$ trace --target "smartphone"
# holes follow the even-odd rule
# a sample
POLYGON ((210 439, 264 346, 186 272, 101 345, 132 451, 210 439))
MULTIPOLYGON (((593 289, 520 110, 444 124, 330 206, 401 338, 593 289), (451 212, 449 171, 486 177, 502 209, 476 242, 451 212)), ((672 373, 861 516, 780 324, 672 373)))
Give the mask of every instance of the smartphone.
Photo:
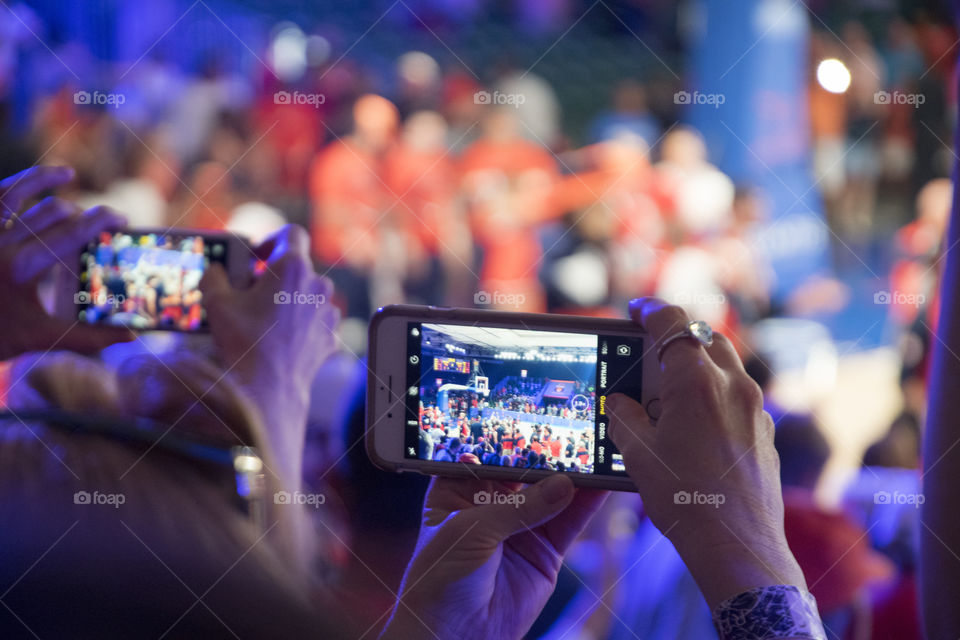
POLYGON ((658 397, 660 368, 649 337, 630 321, 569 316, 400 305, 381 308, 370 322, 366 449, 372 462, 388 471, 532 482, 557 472, 567 473, 577 486, 634 491, 621 455, 609 437, 605 404, 607 395, 620 392, 645 404, 658 397))
POLYGON ((207 332, 207 319, 199 284, 206 269, 213 263, 222 264, 234 286, 243 287, 250 283, 252 251, 247 240, 230 233, 179 229, 125 229, 101 234, 79 249, 75 274, 63 278, 57 298, 57 315, 83 323, 122 326, 137 330, 163 330, 187 332, 207 332))

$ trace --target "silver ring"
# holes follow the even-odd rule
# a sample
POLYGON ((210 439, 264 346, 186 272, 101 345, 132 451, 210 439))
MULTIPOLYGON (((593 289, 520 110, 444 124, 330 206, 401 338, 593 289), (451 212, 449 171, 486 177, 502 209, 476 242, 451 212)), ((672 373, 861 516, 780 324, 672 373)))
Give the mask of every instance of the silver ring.
POLYGON ((711 346, 713 342, 713 331, 709 324, 702 320, 690 321, 685 328, 671 335, 662 341, 657 351, 657 360, 662 362, 662 356, 666 348, 672 343, 677 340, 685 338, 693 339, 702 346, 707 347, 711 346))
POLYGON ((11 211, 9 218, 4 214, 0 216, 0 226, 4 230, 8 230, 12 228, 16 223, 19 217, 16 212, 11 211))

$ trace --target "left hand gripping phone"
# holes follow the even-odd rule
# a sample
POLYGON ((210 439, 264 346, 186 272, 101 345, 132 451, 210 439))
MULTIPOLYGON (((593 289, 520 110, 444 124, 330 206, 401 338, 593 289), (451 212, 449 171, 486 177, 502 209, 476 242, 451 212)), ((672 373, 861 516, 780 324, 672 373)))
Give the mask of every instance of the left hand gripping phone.
POLYGON ((213 263, 223 265, 233 286, 244 287, 250 282, 252 251, 247 241, 232 233, 179 229, 123 229, 101 234, 79 249, 77 255, 67 258, 68 264, 76 266, 77 279, 68 274, 59 281, 55 312, 60 317, 85 323, 121 326, 136 330, 163 330, 187 332, 207 332, 207 316, 199 284, 206 269, 213 263))
POLYGON ((397 305, 382 308, 370 322, 366 447, 370 459, 384 470, 531 483, 554 473, 567 473, 577 486, 629 491, 636 490, 626 472, 622 457, 609 437, 605 404, 608 394, 620 392, 646 405, 658 397, 660 368, 648 336, 630 321, 567 316, 397 305))

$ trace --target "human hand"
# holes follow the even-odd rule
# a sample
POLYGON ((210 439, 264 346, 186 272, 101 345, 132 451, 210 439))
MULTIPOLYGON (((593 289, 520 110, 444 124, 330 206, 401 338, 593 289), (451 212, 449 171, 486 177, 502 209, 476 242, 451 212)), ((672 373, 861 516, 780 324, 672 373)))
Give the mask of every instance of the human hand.
POLYGON ((528 631, 553 591, 564 554, 606 498, 606 492, 574 488, 568 476, 558 474, 517 492, 520 485, 500 482, 435 478, 425 500, 424 517, 417 548, 406 572, 398 602, 381 638, 439 637, 466 640, 473 638, 521 638, 528 631), (486 504, 478 504, 477 496, 487 496, 486 504), (496 504, 497 497, 509 502, 496 504))
MULTIPOLYGON (((654 425, 643 406, 620 393, 607 398, 606 409, 611 418, 610 435, 624 457, 627 470, 635 482, 651 521, 673 542, 713 609, 721 601, 755 587, 786 583, 806 589, 803 576, 787 545, 783 527, 784 510, 779 477, 779 459, 774 446, 774 424, 763 408, 762 392, 746 373, 734 348, 724 336, 715 334, 712 346, 704 347, 692 339, 674 340, 663 353, 660 399, 661 412, 654 425)), ((631 301, 630 315, 658 343, 686 327, 690 319, 682 309, 652 298, 631 301)))
POLYGON ((0 317, 0 361, 26 352, 56 349, 84 352, 95 352, 117 342, 134 340, 134 333, 124 328, 87 325, 50 316, 43 307, 38 294, 38 284, 42 277, 62 266, 67 276, 79 281, 73 254, 79 255, 80 247, 103 231, 124 227, 124 218, 102 206, 83 211, 72 203, 54 197, 48 197, 20 214, 27 202, 42 192, 69 182, 73 177, 73 170, 67 167, 36 166, 0 181, 0 299, 7 303, 0 317))
POLYGON ((218 265, 210 266, 201 283, 210 328, 217 354, 228 373, 243 389, 256 404, 266 425, 271 448, 279 463, 285 485, 294 488, 299 487, 310 387, 316 372, 335 347, 333 331, 339 320, 339 313, 331 302, 332 283, 314 272, 309 255, 309 236, 300 226, 288 225, 252 251, 255 256, 266 261, 267 268, 248 289, 235 289, 229 281, 226 271, 218 265), (292 299, 294 293, 306 297, 292 299), (313 300, 304 305, 300 300, 313 300))

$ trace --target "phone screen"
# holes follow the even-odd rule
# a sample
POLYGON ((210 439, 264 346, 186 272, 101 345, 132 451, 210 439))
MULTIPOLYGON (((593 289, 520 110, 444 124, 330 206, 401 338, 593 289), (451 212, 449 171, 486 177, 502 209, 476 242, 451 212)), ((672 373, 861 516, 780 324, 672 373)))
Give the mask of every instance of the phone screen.
POLYGON ((626 474, 622 458, 607 434, 608 419, 604 407, 607 394, 619 392, 641 401, 643 337, 606 335, 497 327, 409 322, 407 332, 407 411, 404 443, 406 458, 621 476, 626 474))
POLYGON ((141 330, 158 330, 199 331, 206 328, 206 316, 199 284, 206 268, 212 261, 226 265, 228 246, 227 240, 209 238, 196 234, 170 233, 105 232, 85 247, 81 254, 79 289, 73 298, 78 308, 78 318, 81 322, 124 326, 141 330))

